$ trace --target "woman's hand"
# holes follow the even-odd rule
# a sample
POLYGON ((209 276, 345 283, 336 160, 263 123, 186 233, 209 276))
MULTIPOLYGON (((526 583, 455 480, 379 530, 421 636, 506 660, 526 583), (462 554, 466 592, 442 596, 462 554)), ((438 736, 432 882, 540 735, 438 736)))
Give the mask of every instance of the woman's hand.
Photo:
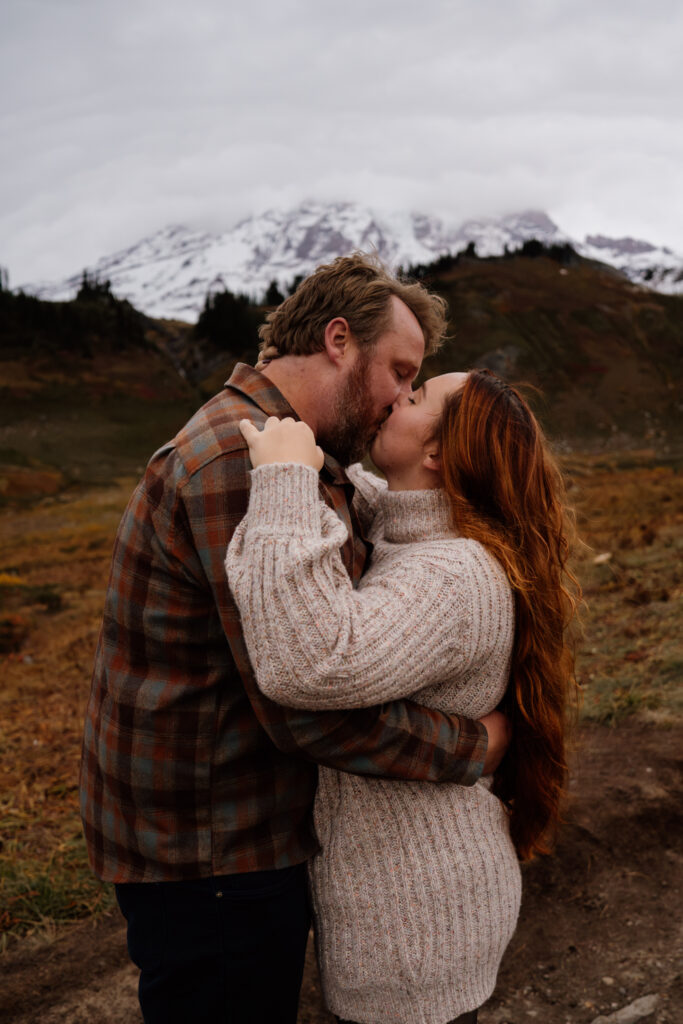
POLYGON ((239 428, 248 445, 251 461, 254 468, 266 464, 294 462, 310 466, 319 471, 324 464, 324 456, 320 447, 316 445, 314 433, 306 423, 287 417, 281 420, 276 417, 268 417, 262 432, 250 420, 244 419, 239 422, 239 428))

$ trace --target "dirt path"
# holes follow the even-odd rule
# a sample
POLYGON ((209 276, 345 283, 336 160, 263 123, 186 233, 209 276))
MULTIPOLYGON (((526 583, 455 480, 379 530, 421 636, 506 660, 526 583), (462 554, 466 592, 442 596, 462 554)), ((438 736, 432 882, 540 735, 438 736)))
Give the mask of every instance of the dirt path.
MULTIPOLYGON (((521 922, 504 960, 496 993, 479 1015, 482 1024, 587 1024, 636 1003, 635 1009, 621 1019, 646 1024, 683 1024, 683 937, 681 933, 682 832, 681 828, 683 727, 646 726, 633 722, 616 729, 584 728, 574 776, 573 805, 555 858, 526 867, 521 922)), ((140 1020, 135 994, 136 972, 127 962, 124 932, 117 918, 78 924, 50 942, 33 945, 28 940, 0 960, 0 1020, 22 1024, 128 1024, 140 1020)), ((310 944, 298 1024, 326 1024, 333 1020, 324 1010, 310 944)))

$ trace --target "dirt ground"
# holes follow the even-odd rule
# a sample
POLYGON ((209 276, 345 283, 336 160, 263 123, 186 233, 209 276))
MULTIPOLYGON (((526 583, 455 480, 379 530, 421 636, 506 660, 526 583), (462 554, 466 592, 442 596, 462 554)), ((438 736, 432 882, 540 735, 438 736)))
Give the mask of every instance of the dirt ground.
MULTIPOLYGON (((644 1016, 619 1015, 617 1022, 641 1020, 647 1024, 681 1024, 683 1020, 683 937, 681 933, 681 894, 683 851, 681 822, 683 725, 657 726, 632 719, 614 728, 585 724, 577 738, 570 807, 555 857, 531 864, 524 870, 524 897, 518 930, 504 958, 495 994, 480 1013, 480 1024, 583 1024, 607 1017, 649 995, 658 998, 635 1005, 656 1007, 644 1016)), ((114 915, 73 926, 50 939, 26 940, 0 960, 0 1020, 22 1024, 129 1024, 140 1019, 135 993, 136 971, 128 964, 122 921, 114 915)), ((334 1019, 324 1010, 311 944, 300 1007, 299 1024, 326 1024, 334 1019)))

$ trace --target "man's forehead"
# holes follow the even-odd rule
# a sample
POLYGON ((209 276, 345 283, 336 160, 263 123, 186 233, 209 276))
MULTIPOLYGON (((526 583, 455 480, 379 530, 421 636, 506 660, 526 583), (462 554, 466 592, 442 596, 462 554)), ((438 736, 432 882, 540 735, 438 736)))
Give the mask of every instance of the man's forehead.
POLYGON ((425 343, 421 328, 417 324, 417 330, 391 330, 380 337, 375 349, 378 360, 386 360, 402 364, 407 369, 413 368, 416 374, 424 356, 425 343))

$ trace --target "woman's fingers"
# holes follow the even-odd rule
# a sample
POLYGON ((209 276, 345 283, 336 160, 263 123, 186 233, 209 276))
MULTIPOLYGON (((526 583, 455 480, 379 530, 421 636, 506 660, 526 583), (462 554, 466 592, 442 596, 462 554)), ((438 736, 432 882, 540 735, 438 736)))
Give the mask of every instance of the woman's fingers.
POLYGON ((244 419, 239 422, 239 428, 248 445, 252 464, 255 468, 261 465, 282 462, 293 462, 309 465, 320 471, 324 462, 324 455, 320 447, 316 445, 314 433, 306 423, 286 417, 281 420, 276 417, 268 417, 262 431, 249 420, 244 419))
POLYGON ((253 439, 258 436, 260 432, 256 426, 249 419, 243 419, 239 421, 239 428, 242 435, 249 445, 253 439))

